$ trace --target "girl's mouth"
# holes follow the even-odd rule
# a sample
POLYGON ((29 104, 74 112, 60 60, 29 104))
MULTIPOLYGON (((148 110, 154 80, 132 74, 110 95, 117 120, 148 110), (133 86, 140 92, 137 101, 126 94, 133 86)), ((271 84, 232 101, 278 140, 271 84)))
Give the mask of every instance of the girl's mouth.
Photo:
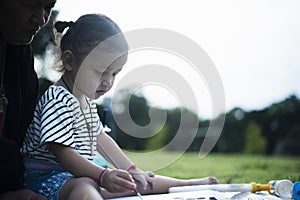
POLYGON ((102 94, 103 96, 106 92, 107 91, 101 90, 97 90, 96 93, 101 96, 102 94))

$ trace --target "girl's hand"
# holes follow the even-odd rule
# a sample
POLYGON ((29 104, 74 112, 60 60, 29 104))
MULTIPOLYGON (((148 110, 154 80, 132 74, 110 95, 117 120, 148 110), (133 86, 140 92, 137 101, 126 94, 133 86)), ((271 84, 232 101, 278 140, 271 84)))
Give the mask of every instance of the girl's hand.
POLYGON ((101 183, 104 188, 110 192, 114 193, 117 192, 125 192, 132 191, 136 189, 136 185, 132 177, 128 172, 124 170, 117 169, 115 170, 109 170, 103 174, 102 178, 101 183))
POLYGON ((153 186, 153 182, 152 178, 156 175, 152 172, 145 172, 138 168, 134 165, 133 166, 135 167, 131 167, 128 171, 132 176, 135 181, 139 184, 140 184, 143 189, 146 190, 148 186, 149 185, 152 190, 153 186))

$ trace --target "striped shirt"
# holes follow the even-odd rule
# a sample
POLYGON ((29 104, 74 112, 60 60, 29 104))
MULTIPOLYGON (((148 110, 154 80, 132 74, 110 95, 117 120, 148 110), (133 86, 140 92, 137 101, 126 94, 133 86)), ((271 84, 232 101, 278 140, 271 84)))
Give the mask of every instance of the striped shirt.
POLYGON ((47 160, 54 163, 57 163, 55 156, 50 152, 46 144, 50 142, 58 143, 75 149, 78 153, 89 160, 93 160, 94 156, 92 153, 96 151, 96 144, 97 136, 103 131, 103 127, 99 118, 97 111, 96 104, 89 100, 87 100, 90 108, 84 109, 80 109, 79 101, 67 90, 63 87, 59 86, 51 86, 40 99, 37 105, 34 113, 34 117, 27 131, 21 151, 24 156, 47 160), (93 150, 91 150, 91 140, 93 143, 93 150), (92 130, 88 131, 88 125, 92 130))

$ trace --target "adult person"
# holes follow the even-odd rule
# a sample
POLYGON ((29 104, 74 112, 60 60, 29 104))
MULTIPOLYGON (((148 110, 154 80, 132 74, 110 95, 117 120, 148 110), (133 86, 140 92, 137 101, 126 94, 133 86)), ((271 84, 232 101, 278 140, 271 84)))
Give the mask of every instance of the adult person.
POLYGON ((21 155, 19 151, 23 141, 26 130, 33 116, 33 112, 37 101, 38 89, 38 79, 33 67, 33 56, 30 44, 35 34, 42 26, 46 24, 53 8, 57 0, 1 0, 0 3, 0 93, 0 157, 1 161, 0 168, 0 199, 10 200, 11 199, 46 199, 44 197, 24 188, 23 180, 24 168, 21 155))

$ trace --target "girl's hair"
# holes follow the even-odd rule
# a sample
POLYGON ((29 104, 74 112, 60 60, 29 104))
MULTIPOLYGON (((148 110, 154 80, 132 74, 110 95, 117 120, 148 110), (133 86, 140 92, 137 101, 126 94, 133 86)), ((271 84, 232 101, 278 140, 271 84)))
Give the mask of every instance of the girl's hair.
MULTIPOLYGON (((67 22, 59 21, 55 23, 55 27, 58 33, 63 33, 66 28, 69 28, 60 40, 60 49, 61 53, 67 50, 71 50, 74 55, 82 60, 93 49, 100 43, 113 36, 117 34, 122 34, 122 31, 116 23, 106 16, 101 14, 87 14, 80 17, 77 21, 73 22, 67 22)), ((128 47, 125 38, 122 41, 122 47, 128 49, 128 47)), ((56 67, 58 71, 64 71, 63 66, 59 67, 56 67)), ((120 48, 116 50, 121 50, 120 48)))

